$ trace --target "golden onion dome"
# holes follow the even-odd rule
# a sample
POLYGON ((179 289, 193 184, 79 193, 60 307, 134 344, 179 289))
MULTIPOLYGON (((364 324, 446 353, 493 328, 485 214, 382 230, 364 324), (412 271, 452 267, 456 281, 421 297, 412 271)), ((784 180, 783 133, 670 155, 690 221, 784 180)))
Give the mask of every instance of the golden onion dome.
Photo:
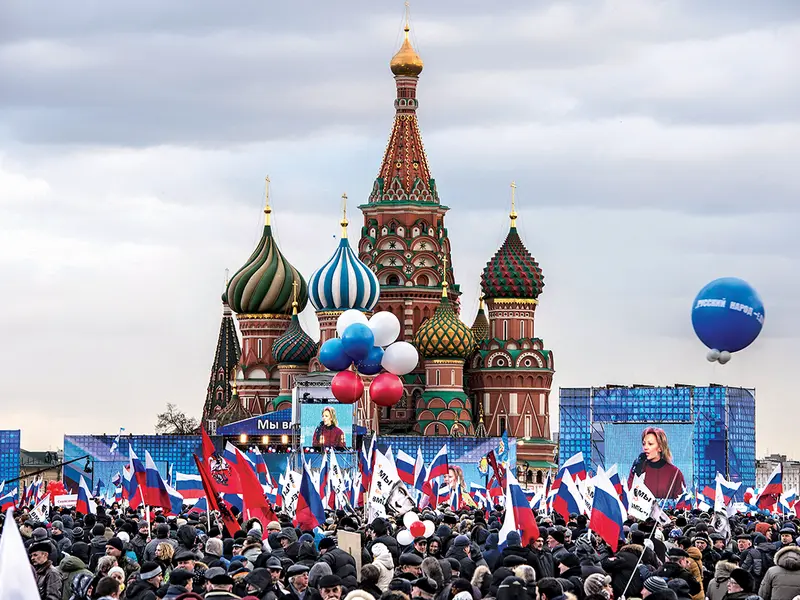
POLYGON ((410 28, 407 21, 404 29, 405 37, 401 47, 390 62, 390 67, 393 74, 397 76, 406 76, 417 77, 423 69, 424 64, 421 58, 414 49, 409 39, 409 34, 410 28))

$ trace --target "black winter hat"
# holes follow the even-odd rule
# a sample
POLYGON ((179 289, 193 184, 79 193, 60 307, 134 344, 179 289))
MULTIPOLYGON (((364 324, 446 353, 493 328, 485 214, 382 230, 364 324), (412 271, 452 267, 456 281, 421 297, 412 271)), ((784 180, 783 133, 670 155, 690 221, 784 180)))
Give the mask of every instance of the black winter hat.
POLYGON ((743 591, 748 593, 753 592, 755 581, 752 575, 747 570, 739 568, 735 568, 731 573, 730 578, 740 586, 743 590, 743 591))

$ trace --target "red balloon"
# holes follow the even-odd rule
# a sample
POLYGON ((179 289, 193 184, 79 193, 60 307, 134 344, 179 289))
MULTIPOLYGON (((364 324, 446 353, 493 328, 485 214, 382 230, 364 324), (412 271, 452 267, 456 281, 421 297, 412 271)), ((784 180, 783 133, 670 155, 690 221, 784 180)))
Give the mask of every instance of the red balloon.
POLYGON ((421 521, 416 521, 411 524, 409 531, 415 538, 423 536, 425 532, 425 524, 421 521))
POLYGON ((364 385, 359 374, 353 371, 346 370, 338 372, 334 377, 331 384, 331 390, 335 398, 340 402, 346 404, 353 404, 363 395, 364 389, 364 385))
POLYGON ((398 403, 402 397, 404 389, 401 379, 396 375, 386 372, 376 375, 370 386, 370 399, 376 404, 383 407, 390 407, 398 403))
POLYGON ((54 502, 54 497, 57 496, 64 495, 67 493, 63 482, 59 481, 51 481, 47 486, 47 492, 50 496, 51 500, 51 503, 54 502))

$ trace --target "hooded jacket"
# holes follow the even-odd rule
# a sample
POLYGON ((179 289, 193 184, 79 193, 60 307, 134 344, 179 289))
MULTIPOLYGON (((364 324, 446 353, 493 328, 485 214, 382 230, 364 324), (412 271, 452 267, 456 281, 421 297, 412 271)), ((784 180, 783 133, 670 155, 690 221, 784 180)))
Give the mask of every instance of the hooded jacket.
POLYGON ((700 591, 692 595, 692 600, 704 600, 705 596, 703 588, 703 579, 702 575, 703 563, 703 559, 702 552, 696 546, 692 546, 687 549, 691 562, 688 569, 693 578, 699 583, 700 591))
POLYGON ((765 600, 790 600, 800 594, 800 547, 794 546, 786 546, 775 553, 775 565, 768 570, 761 583, 759 590, 759 596, 765 600))
POLYGON ((344 588, 349 591, 355 589, 358 584, 355 559, 350 554, 338 547, 333 547, 320 556, 319 561, 326 563, 330 566, 332 572, 335 573, 342 579, 344 588))
POLYGON ((730 577, 731 572, 739 566, 735 563, 721 560, 716 564, 714 577, 710 582, 706 591, 706 597, 710 600, 722 600, 727 592, 727 583, 730 577))
POLYGON ((602 568, 612 577, 612 586, 615 598, 620 598, 623 594, 627 597, 640 597, 642 589, 642 580, 636 569, 637 562, 643 551, 643 546, 635 544, 628 544, 620 548, 615 556, 604 559, 601 563, 602 568), (630 580, 630 586, 625 589, 630 580))
POLYGON ((63 585, 62 600, 70 600, 72 593, 72 585, 75 578, 82 573, 93 576, 94 574, 88 569, 86 564, 79 558, 75 556, 66 556, 61 562, 58 568, 62 575, 63 585))
POLYGON ((380 574, 377 586, 383 592, 387 591, 390 583, 392 581, 394 572, 394 564, 391 555, 386 547, 382 544, 375 544, 372 548, 374 558, 373 563, 380 569, 380 574))

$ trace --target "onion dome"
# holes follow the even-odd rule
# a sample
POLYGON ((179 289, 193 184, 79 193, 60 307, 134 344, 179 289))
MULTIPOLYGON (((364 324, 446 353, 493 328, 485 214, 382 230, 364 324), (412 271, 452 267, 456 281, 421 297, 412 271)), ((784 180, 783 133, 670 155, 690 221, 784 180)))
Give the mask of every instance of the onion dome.
POLYGON ((472 325, 471 330, 476 341, 476 343, 489 339, 489 322, 484 310, 483 296, 481 296, 479 300, 479 308, 474 321, 472 325))
POLYGON ((317 349, 317 345, 305 331, 301 327, 297 313, 298 303, 295 298, 293 305, 293 315, 289 326, 286 331, 273 342, 272 351, 273 357, 278 364, 294 363, 295 364, 308 364, 311 359, 316 355, 317 349))
POLYGON ((473 333, 457 316, 447 295, 447 282, 445 278, 442 285, 442 299, 433 316, 424 323, 418 330, 414 338, 414 344, 422 356, 427 359, 437 358, 442 359, 455 359, 466 360, 476 345, 473 333))
POLYGON ((390 61, 390 68, 393 74, 397 76, 403 76, 418 77, 423 69, 424 64, 421 58, 414 49, 409 40, 409 33, 410 29, 408 19, 408 15, 406 15, 406 23, 404 29, 404 40, 400 48, 390 61))
MULTIPOLYGON (((339 245, 332 257, 320 268, 313 273, 309 281, 309 298, 316 311, 357 309, 363 311, 372 311, 378 302, 380 291, 379 281, 373 271, 360 260, 350 246, 347 235, 346 207, 341 221, 342 233, 339 245)), ((347 195, 343 194, 343 199, 346 203, 347 195)))
POLYGON ((538 263, 526 248, 518 234, 516 226, 517 214, 515 210, 513 190, 517 187, 512 182, 512 209, 510 214, 511 226, 508 235, 500 248, 484 268, 481 279, 481 287, 485 297, 493 299, 498 298, 521 299, 536 299, 542 291, 544 284, 544 277, 538 263))
POLYGON ((269 178, 267 178, 267 188, 265 212, 265 224, 262 236, 255 250, 245 264, 231 277, 226 290, 227 300, 233 311, 239 314, 290 314, 292 309, 293 284, 298 283, 298 295, 301 300, 298 308, 301 312, 307 303, 307 288, 305 280, 280 252, 271 231, 271 208, 269 204, 269 178))

